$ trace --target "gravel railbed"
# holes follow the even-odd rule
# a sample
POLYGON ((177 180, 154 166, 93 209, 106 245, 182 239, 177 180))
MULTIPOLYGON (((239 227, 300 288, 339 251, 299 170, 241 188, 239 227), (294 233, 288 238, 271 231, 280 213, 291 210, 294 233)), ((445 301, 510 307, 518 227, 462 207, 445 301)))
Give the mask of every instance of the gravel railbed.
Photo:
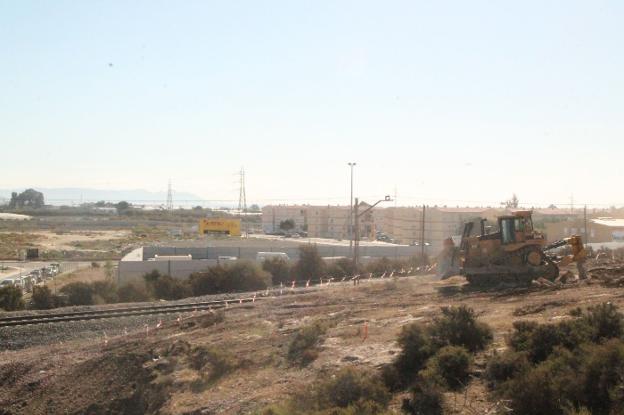
MULTIPOLYGON (((100 319, 24 325, 25 326, 0 327, 0 351, 7 350, 16 350, 49 344, 54 344, 81 339, 99 339, 104 343, 106 337, 113 337, 140 329, 145 329, 146 324, 151 332, 160 320, 164 323, 178 318, 179 313, 169 313, 165 314, 158 314, 100 319)), ((270 291, 269 297, 264 297, 265 291, 211 295, 188 298, 176 301, 165 301, 138 303, 124 303, 94 306, 67 307, 49 310, 32 310, 0 314, 0 317, 7 317, 31 314, 46 315, 60 313, 100 310, 110 310, 119 308, 140 307, 168 304, 186 304, 206 301, 223 300, 236 300, 240 298, 248 298, 256 294, 258 299, 269 299, 279 295, 280 289, 270 291)), ((318 289, 314 287, 307 288, 283 289, 283 295, 300 294, 318 289)), ((184 312, 182 316, 189 316, 191 312, 184 312)))

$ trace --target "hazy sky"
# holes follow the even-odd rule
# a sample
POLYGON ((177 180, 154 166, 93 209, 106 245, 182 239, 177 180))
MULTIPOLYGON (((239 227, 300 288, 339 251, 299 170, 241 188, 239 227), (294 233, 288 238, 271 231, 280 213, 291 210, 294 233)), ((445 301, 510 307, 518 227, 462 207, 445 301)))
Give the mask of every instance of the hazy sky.
POLYGON ((572 193, 576 204, 624 204, 622 190, 624 137, 624 2, 618 1, 250 1, 0 1, 0 141, 2 152, 0 188, 29 186, 164 190, 170 177, 176 189, 193 192, 207 199, 238 199, 236 170, 247 169, 247 200, 268 203, 273 200, 348 203, 349 183, 348 161, 356 161, 356 194, 367 200, 397 191, 399 203, 495 204, 515 193, 527 204, 568 204, 572 193))

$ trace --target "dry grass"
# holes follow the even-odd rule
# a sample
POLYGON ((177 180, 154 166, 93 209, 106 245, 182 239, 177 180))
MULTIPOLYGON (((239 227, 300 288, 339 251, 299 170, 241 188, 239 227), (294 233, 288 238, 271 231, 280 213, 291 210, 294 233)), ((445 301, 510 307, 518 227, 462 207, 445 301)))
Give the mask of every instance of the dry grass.
MULTIPOLYGON (((101 281, 106 279, 106 275, 104 267, 100 266, 99 268, 93 268, 91 267, 83 269, 70 273, 60 275, 55 278, 56 288, 58 290, 64 286, 76 282, 84 282, 89 283, 97 281, 101 281)), ((54 286, 54 282, 50 282, 49 285, 54 286)))

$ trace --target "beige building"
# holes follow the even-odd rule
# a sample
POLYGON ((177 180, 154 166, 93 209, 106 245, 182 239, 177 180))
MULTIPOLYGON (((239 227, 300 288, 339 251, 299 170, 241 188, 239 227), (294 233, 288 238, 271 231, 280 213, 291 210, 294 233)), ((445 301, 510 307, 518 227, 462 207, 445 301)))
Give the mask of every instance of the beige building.
POLYGON ((287 220, 292 220, 295 225, 294 231, 305 231, 307 228, 307 211, 310 206, 304 205, 270 205, 262 207, 262 229, 264 233, 270 234, 280 232, 280 224, 287 220))
MULTIPOLYGON (((478 222, 478 218, 487 218, 494 226, 497 217, 505 212, 501 209, 483 208, 468 208, 428 207, 424 209, 424 221, 423 217, 423 206, 418 207, 396 207, 384 209, 383 225, 381 227, 385 233, 398 243, 407 244, 420 244, 423 237, 423 224, 424 226, 424 241, 428 246, 428 252, 434 254, 442 249, 444 239, 462 234, 465 222, 478 222)), ((475 234, 480 231, 479 226, 475 226, 473 232, 475 234)))
MULTIPOLYGON (((300 205, 271 205, 262 207, 262 228, 265 233, 275 233, 280 232, 280 225, 283 221, 292 220, 295 224, 295 231, 306 231, 309 237, 326 238, 341 240, 350 238, 349 226, 350 212, 350 206, 334 206, 330 205, 322 206, 300 205)), ((375 223, 375 217, 372 213, 377 209, 374 209, 360 218, 360 233, 361 239, 374 239, 376 230, 375 223)), ((360 213, 370 206, 362 201, 360 205, 360 213)))
POLYGON ((553 242, 573 235, 581 235, 585 243, 597 243, 619 241, 624 241, 624 219, 620 218, 602 217, 589 219, 587 223, 587 236, 585 233, 585 224, 584 220, 580 219, 550 223, 545 223, 546 231, 546 236, 549 242, 553 242))
MULTIPOLYGON (((308 225, 308 237, 329 238, 340 240, 350 239, 349 225, 350 215, 350 206, 309 206, 307 211, 308 225)), ((375 223, 375 218, 372 210, 361 217, 359 226, 361 239, 374 239, 376 230, 375 223)), ((362 201, 359 207, 360 213, 370 206, 362 201)))

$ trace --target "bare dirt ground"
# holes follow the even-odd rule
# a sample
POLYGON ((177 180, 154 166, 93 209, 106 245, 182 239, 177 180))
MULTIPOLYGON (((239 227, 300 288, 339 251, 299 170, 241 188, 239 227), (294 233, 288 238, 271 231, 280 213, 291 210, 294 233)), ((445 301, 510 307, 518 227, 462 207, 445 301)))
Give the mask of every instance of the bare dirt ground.
MULTIPOLYGON (((515 320, 556 321, 566 318, 570 309, 609 301, 624 308, 624 289, 606 287, 598 282, 584 283, 571 288, 513 289, 497 292, 472 292, 462 289, 463 277, 438 282, 429 276, 363 283, 358 286, 333 284, 305 294, 262 300, 254 304, 230 306, 222 322, 209 312, 185 316, 181 323, 171 319, 164 321, 161 329, 133 329, 126 336, 119 330, 110 332, 109 337, 82 339, 0 353, 0 407, 9 414, 96 413, 233 414, 252 413, 268 404, 283 401, 319 377, 327 376, 343 365, 361 365, 377 368, 393 359, 398 350, 395 340, 402 326, 413 321, 427 322, 440 313, 441 306, 467 304, 494 330, 494 341, 483 355, 478 356, 473 379, 464 393, 446 395, 447 414, 484 413, 497 403, 490 401, 484 384, 479 377, 486 355, 506 347, 505 339, 515 320), (291 364, 286 357, 289 344, 299 327, 318 319, 329 321, 330 327, 323 339, 318 358, 305 368, 291 364), (213 376, 215 368, 209 365, 199 368, 193 364, 194 347, 216 349, 225 356, 218 377, 213 376), (364 323, 368 323, 368 337, 363 339, 364 323)), ((398 413, 402 396, 396 395, 390 408, 398 413)), ((42 331, 62 329, 57 324, 54 329, 41 326, 42 331)))
POLYGON ((61 275, 55 278, 56 289, 59 289, 66 285, 76 282, 82 282, 91 283, 97 281, 105 280, 107 278, 105 269, 103 265, 96 268, 92 267, 81 269, 77 271, 61 275))
POLYGON ((65 233, 41 231, 31 233, 37 236, 39 240, 38 244, 44 249, 57 250, 75 250, 80 244, 99 241, 107 241, 127 238, 131 232, 125 230, 105 231, 74 231, 65 233))

